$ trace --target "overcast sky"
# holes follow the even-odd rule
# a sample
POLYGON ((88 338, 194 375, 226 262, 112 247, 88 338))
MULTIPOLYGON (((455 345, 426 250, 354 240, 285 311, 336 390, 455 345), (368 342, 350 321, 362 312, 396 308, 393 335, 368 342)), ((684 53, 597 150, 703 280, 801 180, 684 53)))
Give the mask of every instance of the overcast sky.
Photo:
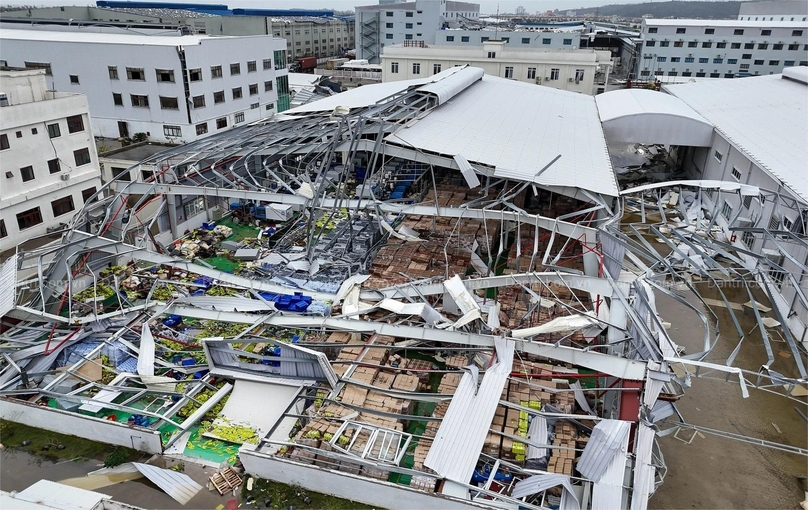
MULTIPOLYGON (((496 13, 498 5, 501 12, 515 12, 517 6, 523 6, 530 13, 555 9, 564 10, 573 10, 578 7, 592 7, 610 4, 642 3, 649 0, 479 0, 473 3, 480 3, 482 13, 496 13)), ((314 9, 327 8, 342 10, 351 10, 357 5, 368 5, 377 3, 377 0, 195 0, 195 3, 208 3, 225 4, 232 8, 242 7, 287 9, 292 8, 310 8, 314 9)), ((94 5, 95 1, 83 0, 0 0, 0 5, 34 5, 41 6, 78 5, 94 5)), ((170 1, 187 3, 193 0, 172 0, 170 1)))

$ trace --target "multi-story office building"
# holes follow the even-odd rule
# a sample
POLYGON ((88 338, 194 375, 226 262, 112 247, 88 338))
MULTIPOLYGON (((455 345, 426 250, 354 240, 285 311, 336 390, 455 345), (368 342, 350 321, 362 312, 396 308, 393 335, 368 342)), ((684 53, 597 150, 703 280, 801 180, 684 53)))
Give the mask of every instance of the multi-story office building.
POLYGON ((24 30, 4 28, 0 33, 0 59, 11 66, 45 69, 48 89, 87 94, 95 135, 112 138, 132 137, 137 133, 146 133, 150 140, 168 142, 187 142, 241 124, 262 119, 289 107, 285 41, 270 36, 216 37, 193 35, 148 35, 65 29, 61 31, 29 29, 24 30))
POLYGON ((450 22, 466 19, 476 19, 479 15, 479 5, 461 2, 453 2, 445 0, 417 0, 412 2, 394 3, 382 3, 378 5, 356 6, 356 57, 376 64, 380 63, 381 54, 384 47, 388 45, 401 44, 407 41, 421 41, 428 44, 436 44, 436 34, 450 22))
POLYGON ((485 74, 587 94, 597 93, 595 78, 598 74, 598 82, 607 83, 611 57, 609 51, 583 50, 543 50, 514 48, 502 41, 489 41, 465 48, 449 46, 407 46, 403 45, 387 46, 382 54, 383 82, 411 79, 434 75, 454 66, 469 64, 483 69, 485 74))
POLYGON ((780 73, 786 67, 808 65, 808 21, 764 21, 657 19, 647 19, 642 21, 641 34, 642 44, 635 67, 637 77, 666 76, 685 76, 721 78, 729 78, 780 73))
POLYGON ((10 250, 26 241, 66 227, 76 210, 95 195, 101 184, 99 167, 86 96, 81 94, 49 91, 44 70, 24 70, 4 68, 0 73, 0 146, 3 174, 0 179, 0 253, 10 250))
POLYGON ((583 26, 574 30, 565 31, 554 29, 496 29, 491 27, 475 30, 457 28, 441 30, 435 36, 434 44, 466 47, 471 46, 479 46, 489 40, 501 40, 509 47, 539 49, 545 50, 550 49, 577 49, 581 47, 581 42, 583 26))
POLYGON ((738 20, 757 21, 808 21, 808 3, 803 0, 769 0, 771 1, 747 2, 740 5, 738 20))

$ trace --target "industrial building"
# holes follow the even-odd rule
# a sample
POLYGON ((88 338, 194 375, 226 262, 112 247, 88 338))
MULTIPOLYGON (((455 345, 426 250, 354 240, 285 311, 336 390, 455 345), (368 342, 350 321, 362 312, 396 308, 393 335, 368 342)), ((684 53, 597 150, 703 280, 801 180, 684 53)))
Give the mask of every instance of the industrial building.
POLYGON ((784 68, 808 65, 808 21, 689 20, 679 19, 643 19, 641 29, 641 47, 636 58, 635 73, 637 77, 670 76, 724 78, 731 78, 781 73, 784 68))
POLYGON ((387 45, 382 55, 382 69, 383 81, 405 80, 437 74, 454 66, 468 64, 484 69, 486 74, 519 81, 552 87, 558 89, 590 94, 604 91, 611 67, 611 53, 607 51, 587 50, 543 50, 514 47, 501 40, 489 40, 479 45, 460 48, 447 45, 387 45))
POLYGON ((110 138, 131 138, 143 132, 150 140, 176 143, 193 141, 219 131, 268 117, 289 107, 285 42, 272 36, 218 37, 172 33, 137 33, 116 29, 87 29, 64 27, 52 30, 29 27, 18 29, 4 26, 0 34, 0 58, 8 66, 45 69, 48 89, 87 95, 95 135, 110 138))
POLYGON ((0 68, 0 108, 0 152, 3 174, 0 178, 0 253, 2 258, 23 243, 53 232, 61 232, 68 228, 73 215, 101 189, 100 171, 86 97, 82 94, 49 90, 43 70, 33 70, 0 68))
POLYGON ((378 5, 357 6, 355 10, 356 30, 356 59, 367 60, 373 64, 378 64, 385 45, 402 44, 406 41, 421 41, 427 44, 435 44, 437 35, 441 29, 464 20, 476 20, 479 16, 479 4, 441 0, 418 0, 410 2, 384 2, 380 1, 378 5))
MULTIPOLYGON (((679 408, 679 399, 710 379, 747 399, 756 391, 773 393, 799 407, 807 378, 802 347, 770 284, 770 258, 740 247, 716 221, 714 203, 701 200, 707 192, 767 198, 771 191, 734 180, 692 179, 620 184, 610 156, 612 141, 711 149, 729 120, 695 112, 698 95, 638 90, 609 92, 595 97, 487 75, 483 69, 462 64, 429 76, 360 87, 293 108, 278 116, 153 154, 127 170, 155 169, 147 179, 126 181, 123 172, 105 186, 111 195, 85 206, 58 245, 22 251, 0 267, 0 279, 15 291, 0 296, 5 354, 0 362, 0 417, 57 431, 63 430, 169 457, 241 464, 250 474, 378 506, 405 508, 644 508, 668 471, 658 437, 701 432, 806 456, 805 448, 696 425, 679 408), (721 338, 771 348, 774 334, 782 336, 781 355, 771 359, 748 358, 742 363, 705 361, 721 338), (181 224, 176 205, 191 195, 228 213, 193 225, 181 224), (681 344, 682 329, 698 330, 696 343, 681 344), (670 328, 673 314, 688 327, 670 328), (35 277, 18 277, 35 266, 35 277)), ((804 87, 791 75, 722 82, 730 84, 779 79, 804 87)), ((745 149, 763 168, 772 164, 753 148, 745 149)), ((806 159, 804 143, 789 154, 806 159)), ((764 227, 761 235, 786 235, 764 227)), ((743 144, 727 129, 725 138, 743 144)))
POLYGON ((767 16, 769 21, 808 21, 808 4, 800 0, 771 0, 769 1, 745 2, 740 5, 738 19, 750 21, 766 21, 767 16))

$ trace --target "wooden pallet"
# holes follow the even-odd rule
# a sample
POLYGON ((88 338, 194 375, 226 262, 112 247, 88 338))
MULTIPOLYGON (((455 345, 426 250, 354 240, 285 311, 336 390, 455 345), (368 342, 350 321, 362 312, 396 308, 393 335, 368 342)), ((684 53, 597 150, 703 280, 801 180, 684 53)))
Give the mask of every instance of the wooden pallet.
POLYGON ((241 486, 242 482, 242 478, 231 467, 227 467, 223 471, 215 473, 210 477, 210 481, 216 489, 221 495, 241 486))

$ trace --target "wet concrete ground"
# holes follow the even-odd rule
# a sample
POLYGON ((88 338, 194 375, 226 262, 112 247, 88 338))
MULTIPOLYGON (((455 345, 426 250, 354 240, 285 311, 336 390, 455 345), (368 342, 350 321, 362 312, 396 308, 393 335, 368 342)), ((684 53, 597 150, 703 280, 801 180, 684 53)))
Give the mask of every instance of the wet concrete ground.
MULTIPOLYGON (((663 484, 649 502, 651 509, 707 508, 796 509, 804 498, 804 487, 797 477, 808 475, 808 460, 804 457, 713 435, 696 436, 689 445, 671 436, 660 438, 659 442, 669 470, 663 484)), ((688 423, 804 448, 808 447, 808 425, 795 410, 795 406, 806 412, 806 406, 781 396, 750 388, 750 396, 745 400, 737 383, 693 378, 693 383, 676 405, 688 423)), ((657 293, 657 307, 665 320, 672 323, 669 335, 691 353, 700 351, 703 343, 703 330, 695 314, 673 300, 657 293)), ((738 343, 738 336, 726 309, 712 308, 719 317, 720 339, 705 361, 723 363, 738 343)), ((767 359, 759 331, 747 336, 734 365, 756 372, 767 359)), ((774 333, 772 341, 775 360, 771 368, 790 376, 797 376, 794 360, 787 345, 774 333)), ((738 288, 723 288, 732 302, 748 302, 745 290, 738 288)), ((753 315, 736 312, 743 331, 748 333, 755 325, 753 315)), ((718 293, 702 284, 698 288, 703 297, 720 299, 718 293)), ((769 304, 759 291, 755 296, 758 302, 769 304)), ((681 431, 679 436, 689 440, 693 432, 681 431)), ((687 296, 688 302, 697 303, 691 296, 687 296)))

